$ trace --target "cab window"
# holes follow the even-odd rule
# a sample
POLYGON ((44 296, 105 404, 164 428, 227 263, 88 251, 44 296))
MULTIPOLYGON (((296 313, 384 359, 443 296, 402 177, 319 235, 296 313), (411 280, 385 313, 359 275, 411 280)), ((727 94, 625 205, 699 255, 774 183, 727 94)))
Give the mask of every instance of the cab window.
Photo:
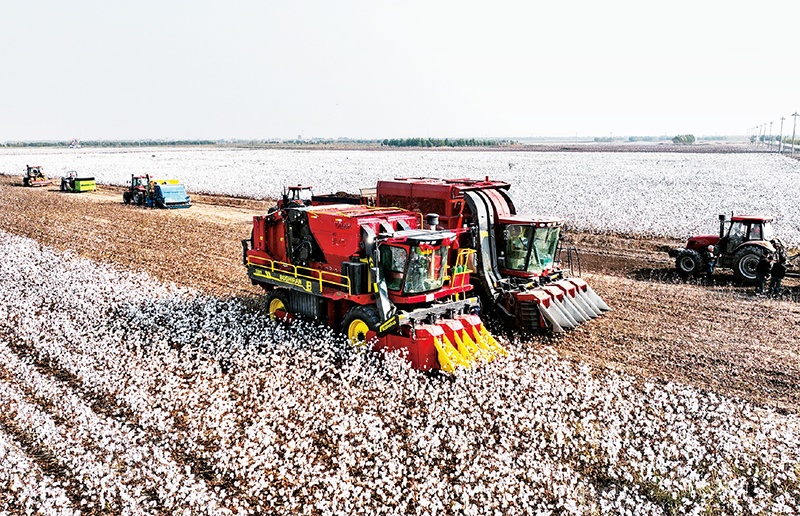
POLYGON ((381 267, 385 276, 388 289, 395 291, 400 290, 402 286, 407 259, 407 253, 404 248, 390 245, 383 245, 381 248, 381 267))

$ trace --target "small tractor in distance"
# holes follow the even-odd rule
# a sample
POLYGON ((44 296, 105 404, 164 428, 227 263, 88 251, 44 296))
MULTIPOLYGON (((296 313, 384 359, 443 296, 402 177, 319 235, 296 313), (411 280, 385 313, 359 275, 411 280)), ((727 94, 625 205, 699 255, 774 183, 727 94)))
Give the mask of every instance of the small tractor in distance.
POLYGON ((149 175, 143 176, 132 176, 131 183, 128 191, 123 193, 123 204, 145 205, 149 207, 166 208, 170 209, 191 207, 190 199, 186 192, 185 186, 180 184, 178 180, 157 180, 151 179, 149 175))
POLYGON ((350 204, 311 206, 308 187, 292 187, 267 215, 254 217, 251 238, 243 240, 243 260, 252 283, 261 286, 268 294, 266 302, 270 317, 284 319, 299 317, 323 322, 346 335, 354 345, 374 344, 374 349, 406 352, 406 358, 414 369, 452 371, 459 366, 468 367, 506 353, 484 327, 478 314, 480 306, 477 298, 465 296, 471 289, 467 261, 474 250, 457 248, 455 261, 450 263, 451 250, 458 247, 458 234, 454 231, 423 228, 419 214, 397 208, 382 208, 350 204))
POLYGON ((33 166, 27 165, 26 173, 23 177, 23 185, 27 187, 35 187, 44 186, 52 184, 52 180, 47 179, 43 173, 41 166, 33 166))
POLYGON ((668 251, 670 257, 675 258, 677 272, 684 277, 701 274, 708 265, 702 251, 713 245, 717 268, 731 269, 736 279, 741 282, 755 281, 756 277, 755 269, 765 250, 776 256, 782 256, 786 259, 786 249, 782 241, 774 235, 773 217, 755 216, 733 216, 728 220, 725 215, 719 215, 719 235, 700 235, 689 238, 685 247, 676 248, 668 251))
POLYGON ((61 181, 60 190, 66 192, 79 192, 96 191, 95 177, 87 177, 81 178, 77 177, 77 173, 74 171, 70 171, 66 177, 62 177, 61 181))

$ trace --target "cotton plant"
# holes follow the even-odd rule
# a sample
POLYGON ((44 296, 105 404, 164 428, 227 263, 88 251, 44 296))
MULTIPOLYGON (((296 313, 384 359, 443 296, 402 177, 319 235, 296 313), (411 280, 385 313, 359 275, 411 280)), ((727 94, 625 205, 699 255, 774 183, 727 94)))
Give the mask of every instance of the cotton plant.
MULTIPOLYGON (((61 464, 66 478, 46 501, 53 511, 95 514, 103 502, 114 512, 180 514, 180 506, 193 513, 272 514, 797 514, 800 507, 797 419, 681 384, 661 384, 565 361, 553 352, 502 343, 512 353, 477 370, 433 375, 416 372, 398 355, 356 350, 328 328, 311 322, 276 323, 247 299, 216 298, 45 248, 32 241, 0 232, 0 247, 7 259, 0 262, 0 335, 8 345, 0 347, 0 398, 8 424, 0 428, 0 441, 28 462, 18 481, 51 485, 9 429, 24 429, 61 464)), ((4 490, 4 498, 13 509, 30 500, 4 490)))
POLYGON ((265 199, 278 199, 284 188, 301 182, 314 188, 315 193, 359 192, 361 188, 374 188, 378 181, 400 177, 489 178, 509 182, 519 212, 564 218, 569 229, 631 236, 684 238, 691 235, 718 232, 717 214, 774 215, 778 234, 788 243, 800 246, 800 217, 795 207, 800 192, 800 162, 774 153, 672 153, 644 152, 604 153, 600 152, 442 151, 381 152, 342 150, 212 149, 132 149, 120 150, 78 149, 4 149, 0 154, 0 173, 20 176, 26 164, 35 161, 53 178, 75 169, 83 175, 93 175, 100 184, 125 185, 134 174, 182 181, 191 192, 265 199))

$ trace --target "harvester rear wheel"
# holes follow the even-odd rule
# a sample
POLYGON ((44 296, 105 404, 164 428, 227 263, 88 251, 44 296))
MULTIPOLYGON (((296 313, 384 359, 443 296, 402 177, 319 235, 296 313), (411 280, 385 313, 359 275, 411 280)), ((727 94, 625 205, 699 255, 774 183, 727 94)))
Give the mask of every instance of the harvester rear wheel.
POLYGON ((275 320, 279 317, 275 312, 281 311, 288 315, 290 314, 288 296, 282 289, 274 289, 269 295, 267 299, 267 307, 270 319, 275 320))
POLYGON ((703 263, 703 259, 697 251, 688 249, 680 252, 676 258, 676 268, 679 274, 684 277, 699 274, 701 271, 703 263))
POLYGON ((367 332, 370 331, 376 332, 379 325, 379 319, 377 310, 375 306, 364 306, 358 305, 349 310, 345 316, 342 323, 342 331, 349 339, 353 345, 359 347, 365 345, 367 340, 367 332))

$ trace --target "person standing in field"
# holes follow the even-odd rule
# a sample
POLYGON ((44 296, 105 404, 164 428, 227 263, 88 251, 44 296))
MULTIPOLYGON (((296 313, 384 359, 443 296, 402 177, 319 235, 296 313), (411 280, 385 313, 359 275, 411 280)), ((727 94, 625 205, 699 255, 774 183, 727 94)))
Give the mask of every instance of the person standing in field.
POLYGON ((785 277, 786 269, 785 259, 781 258, 772 266, 771 273, 771 278, 768 292, 771 297, 775 298, 779 297, 782 279, 785 277))
POLYGON ((705 285, 711 285, 712 281, 712 277, 716 259, 715 250, 713 245, 710 245, 701 251, 701 256, 704 260, 706 276, 705 277, 705 285))
POLYGON ((771 269, 771 265, 769 257, 769 251, 764 250, 762 256, 757 264, 755 272, 757 283, 755 292, 757 295, 763 293, 766 279, 769 274, 771 269))

